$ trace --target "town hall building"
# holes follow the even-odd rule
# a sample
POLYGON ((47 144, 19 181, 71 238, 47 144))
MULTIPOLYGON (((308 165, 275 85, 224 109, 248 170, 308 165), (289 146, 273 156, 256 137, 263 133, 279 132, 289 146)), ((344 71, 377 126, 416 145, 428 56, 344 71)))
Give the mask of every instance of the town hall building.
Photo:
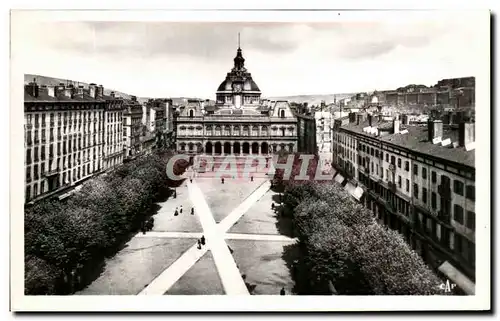
POLYGON ((297 152, 297 121, 287 101, 276 101, 271 102, 261 99, 261 91, 253 79, 251 74, 245 67, 241 48, 238 46, 237 53, 234 59, 234 66, 217 89, 215 104, 209 104, 203 101, 189 100, 186 105, 179 108, 176 120, 176 145, 177 151, 192 154, 225 155, 268 155, 283 150, 289 152, 297 152))

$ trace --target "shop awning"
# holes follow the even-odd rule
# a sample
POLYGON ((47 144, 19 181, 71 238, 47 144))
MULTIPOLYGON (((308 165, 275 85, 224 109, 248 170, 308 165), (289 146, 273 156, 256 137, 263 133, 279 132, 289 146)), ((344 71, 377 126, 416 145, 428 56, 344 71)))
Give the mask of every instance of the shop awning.
POLYGON ((356 188, 352 183, 348 182, 345 186, 344 188, 349 194, 353 196, 354 194, 354 192, 356 188))
POLYGON ((334 179, 336 179, 334 180, 340 184, 342 184, 344 180, 344 178, 341 174, 337 174, 334 179))
POLYGON ((466 294, 471 295, 475 295, 475 284, 468 278, 447 261, 446 261, 437 269, 444 274, 453 282, 463 290, 466 294))
POLYGON ((359 187, 356 187, 352 195, 353 197, 359 201, 360 201, 362 196, 363 196, 364 191, 361 187, 357 186, 359 187))

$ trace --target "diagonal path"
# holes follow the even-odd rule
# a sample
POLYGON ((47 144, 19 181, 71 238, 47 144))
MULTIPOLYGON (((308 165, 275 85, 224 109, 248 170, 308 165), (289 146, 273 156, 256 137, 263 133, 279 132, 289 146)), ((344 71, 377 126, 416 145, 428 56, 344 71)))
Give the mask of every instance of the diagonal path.
POLYGON ((217 225, 203 194, 195 181, 194 183, 188 185, 188 188, 191 198, 197 200, 197 210, 205 235, 207 245, 211 251, 223 285, 226 294, 231 295, 249 294, 246 286, 241 276, 234 260, 223 238, 223 234, 217 229, 217 225))
POLYGON ((196 243, 177 260, 157 277, 145 288, 138 295, 162 295, 182 277, 189 269, 192 266, 207 252, 207 248, 198 249, 196 243))
MULTIPOLYGON (((162 295, 171 287, 204 255, 209 248, 212 252, 213 257, 226 293, 230 295, 239 294, 249 295, 248 290, 236 264, 233 257, 230 252, 224 238, 234 238, 241 239, 245 236, 243 234, 226 237, 225 234, 250 208, 253 204, 257 201, 267 192, 270 187, 270 183, 266 181, 260 186, 223 220, 217 225, 209 207, 201 190, 195 182, 188 184, 189 196, 197 206, 196 212, 202 226, 206 240, 206 246, 199 250, 196 243, 169 267, 165 270, 146 287, 138 295, 162 295)), ((149 236, 164 237, 192 237, 194 236, 199 237, 199 233, 154 232, 149 232, 145 235, 138 233, 137 237, 145 237, 149 236)), ((253 238, 260 240, 274 240, 275 237, 262 235, 258 235, 253 238)))

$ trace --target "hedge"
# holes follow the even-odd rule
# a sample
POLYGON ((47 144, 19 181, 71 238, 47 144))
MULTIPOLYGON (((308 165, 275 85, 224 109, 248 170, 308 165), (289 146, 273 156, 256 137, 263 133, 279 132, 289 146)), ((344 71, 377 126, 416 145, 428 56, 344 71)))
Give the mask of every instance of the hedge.
MULTIPOLYGON (((101 175, 83 183, 82 188, 65 202, 54 200, 44 200, 25 210, 25 294, 63 294, 73 292, 73 288, 69 286, 72 273, 79 273, 107 255, 115 253, 118 248, 129 236, 131 232, 137 230, 147 211, 159 195, 162 188, 167 188, 166 164, 171 154, 152 154, 122 165, 112 173, 101 175)), ((181 167, 188 165, 182 162, 181 167)))
MULTIPOLYGON (((299 239, 302 252, 302 262, 308 273, 301 278, 307 278, 308 288, 300 292, 328 294, 328 283, 332 282, 339 294, 368 295, 415 295, 444 294, 438 286, 443 282, 438 277, 409 246, 400 234, 377 223, 372 213, 358 203, 339 185, 332 181, 297 181, 292 178, 299 173, 300 163, 296 155, 291 180, 284 180, 278 174, 273 181, 274 186, 279 186, 284 193, 283 203, 285 214, 292 218, 295 232, 299 239)), ((307 173, 314 173, 316 168, 309 168, 307 173)))

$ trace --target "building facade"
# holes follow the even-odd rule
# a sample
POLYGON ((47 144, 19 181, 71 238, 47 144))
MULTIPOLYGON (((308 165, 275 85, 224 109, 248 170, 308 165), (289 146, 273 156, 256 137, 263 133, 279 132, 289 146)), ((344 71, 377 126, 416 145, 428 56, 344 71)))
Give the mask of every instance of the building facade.
POLYGON ((125 99, 124 102, 123 125, 123 131, 124 151, 125 157, 133 157, 141 152, 141 143, 140 139, 142 132, 142 105, 138 102, 136 97, 132 95, 131 99, 125 99))
POLYGON ((336 120, 335 124, 333 162, 349 183, 363 188, 364 196, 361 200, 374 214, 379 222, 401 233, 414 250, 419 253, 430 266, 437 269, 446 261, 453 270, 464 274, 471 283, 475 278, 475 185, 474 124, 466 120, 457 127, 444 126, 441 120, 429 121, 426 127, 403 125, 399 119, 387 123, 375 116, 359 114, 350 114, 348 118, 336 120))
POLYGON ((25 199, 27 203, 61 192, 73 186, 103 169, 104 137, 106 101, 98 96, 96 91, 92 92, 80 86, 61 84, 57 86, 40 86, 34 81, 25 86, 24 98, 25 140, 25 199))
POLYGON ((301 153, 312 154, 316 155, 318 152, 316 129, 316 120, 312 115, 304 113, 300 113, 298 110, 295 114, 297 121, 297 151, 301 153))
POLYGON ((233 67, 216 91, 216 104, 207 106, 204 102, 191 100, 181 108, 175 122, 176 130, 176 149, 180 152, 194 153, 243 155, 252 154, 269 154, 283 150, 291 152, 297 152, 297 120, 286 101, 278 101, 268 106, 262 104, 260 98, 260 90, 245 67, 241 48, 238 48, 233 67))
MULTIPOLYGON (((109 96, 103 94, 103 89, 101 85, 97 89, 97 97, 106 101, 105 106, 104 116, 105 124, 104 131, 105 138, 103 170, 110 170, 123 163, 124 155, 123 126, 123 114, 124 108, 123 103, 123 99, 116 97, 114 92, 111 92, 109 96)), ((89 88, 91 93, 93 92, 95 85, 90 83, 89 88)))

